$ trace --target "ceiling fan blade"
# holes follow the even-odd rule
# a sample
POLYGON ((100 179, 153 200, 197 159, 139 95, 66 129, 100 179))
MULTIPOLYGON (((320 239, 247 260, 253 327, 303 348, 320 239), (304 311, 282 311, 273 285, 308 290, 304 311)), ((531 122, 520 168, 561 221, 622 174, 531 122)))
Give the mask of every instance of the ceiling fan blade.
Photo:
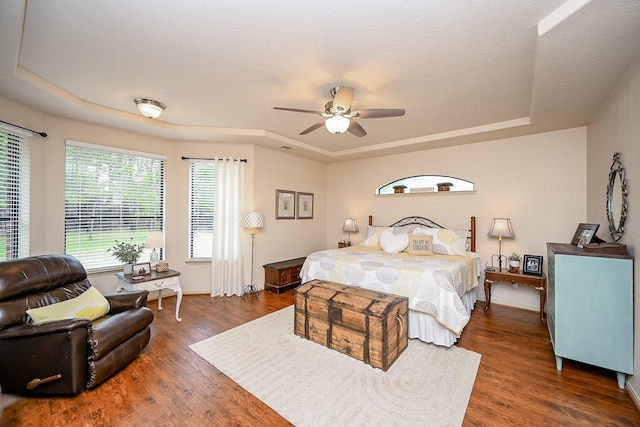
POLYGON ((402 116, 406 113, 404 109, 362 109, 351 113, 355 116, 359 118, 378 118, 393 117, 402 116))
POLYGON ((336 92, 333 101, 333 106, 337 112, 344 113, 350 110, 354 92, 353 87, 341 85, 336 92))
POLYGON ((325 125, 325 120, 322 121, 317 123, 302 131, 299 135, 305 135, 325 125))
POLYGON ((365 136, 368 134, 367 133, 361 125, 354 120, 352 118, 350 121, 350 125, 348 129, 348 131, 356 136, 361 137, 365 136))
POLYGON ((300 109, 293 108, 279 107, 278 107, 273 107, 274 109, 279 110, 296 112, 307 113, 322 115, 325 114, 322 112, 310 110, 300 109))

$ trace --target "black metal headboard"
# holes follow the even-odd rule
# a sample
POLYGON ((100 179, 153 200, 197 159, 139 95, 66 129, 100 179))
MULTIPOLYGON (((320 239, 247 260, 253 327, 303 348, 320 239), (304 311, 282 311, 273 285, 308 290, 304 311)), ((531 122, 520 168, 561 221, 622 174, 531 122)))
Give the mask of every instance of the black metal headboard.
MULTIPOLYGON (((411 216, 402 219, 390 225, 391 226, 420 225, 432 228, 439 228, 443 229, 446 228, 433 221, 427 218, 418 216, 411 216)), ((470 243, 470 250, 475 253, 476 247, 476 217, 472 216, 470 219, 469 237, 470 243)), ((373 224, 373 216, 369 214, 369 225, 372 226, 373 224)))
POLYGON ((427 218, 418 216, 412 216, 401 219, 390 225, 392 227, 398 226, 415 225, 420 225, 425 226, 429 228, 446 228, 442 226, 427 218))

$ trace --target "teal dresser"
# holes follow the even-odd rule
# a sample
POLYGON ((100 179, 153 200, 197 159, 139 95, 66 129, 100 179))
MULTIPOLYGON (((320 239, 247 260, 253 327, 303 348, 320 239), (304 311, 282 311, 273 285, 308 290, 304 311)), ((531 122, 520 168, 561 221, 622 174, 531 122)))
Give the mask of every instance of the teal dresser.
POLYGON ((554 243, 547 243, 548 264, 547 305, 547 322, 556 359, 556 368, 561 371, 563 358, 569 359, 616 371, 618 386, 624 389, 626 374, 633 374, 633 257, 625 255, 603 254, 586 252, 574 245, 554 243))

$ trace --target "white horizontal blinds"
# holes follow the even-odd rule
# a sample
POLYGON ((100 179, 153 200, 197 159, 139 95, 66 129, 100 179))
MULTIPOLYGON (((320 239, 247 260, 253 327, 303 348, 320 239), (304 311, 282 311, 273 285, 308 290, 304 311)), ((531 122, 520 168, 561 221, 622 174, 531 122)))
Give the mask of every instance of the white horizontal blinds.
POLYGON ((30 136, 24 133, 8 130, 4 126, 0 126, 0 260, 2 261, 29 256, 29 199, 30 191, 29 187, 30 167, 30 136))
MULTIPOLYGON (((165 159, 155 155, 67 141, 66 152, 65 223, 65 252, 78 258, 87 270, 93 270, 113 267, 123 264, 108 251, 116 242, 130 242, 144 245, 148 231, 159 231, 164 229, 165 186, 164 177, 165 159)), ((152 248, 146 248, 140 258, 141 263, 148 261, 152 248)))
POLYGON ((212 244, 214 213, 215 173, 215 165, 213 161, 204 161, 190 160, 190 186, 189 209, 189 258, 193 259, 200 258, 211 258, 212 252, 212 244))

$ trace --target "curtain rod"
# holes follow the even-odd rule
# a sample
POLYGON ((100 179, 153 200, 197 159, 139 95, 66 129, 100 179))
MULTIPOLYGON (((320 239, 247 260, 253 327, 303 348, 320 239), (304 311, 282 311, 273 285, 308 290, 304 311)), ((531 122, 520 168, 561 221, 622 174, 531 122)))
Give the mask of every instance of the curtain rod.
POLYGON ((20 126, 4 121, 0 120, 0 123, 2 123, 21 129, 37 134, 43 138, 48 136, 47 133, 43 132, 40 132, 33 130, 20 126))
MULTIPOLYGON (((184 160, 216 160, 216 158, 206 158, 190 157, 182 156, 181 159, 184 160)), ((240 163, 241 162, 247 163, 247 159, 239 159, 240 163)), ((235 161, 237 161, 237 159, 232 159, 235 161)))

